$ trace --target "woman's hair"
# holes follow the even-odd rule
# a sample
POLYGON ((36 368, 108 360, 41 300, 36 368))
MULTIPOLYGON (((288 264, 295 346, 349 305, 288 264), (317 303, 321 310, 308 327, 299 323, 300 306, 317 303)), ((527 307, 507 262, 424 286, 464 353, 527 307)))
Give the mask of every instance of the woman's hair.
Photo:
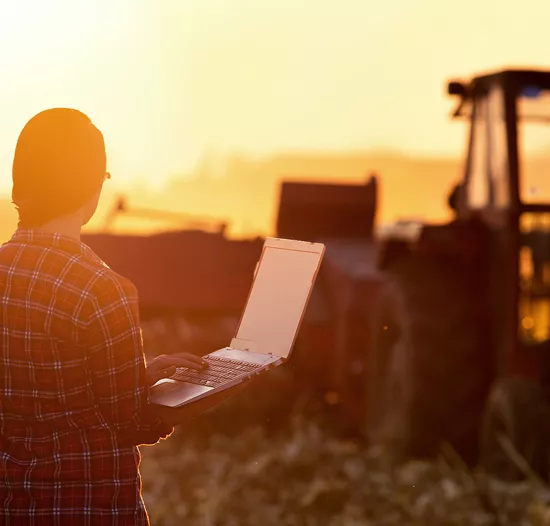
POLYGON ((64 108, 52 108, 36 114, 24 127, 18 139, 15 151, 12 171, 13 181, 12 200, 16 207, 19 215, 19 226, 25 228, 38 227, 57 217, 69 214, 77 210, 99 190, 106 172, 106 154, 103 136, 86 115, 77 110, 64 108))

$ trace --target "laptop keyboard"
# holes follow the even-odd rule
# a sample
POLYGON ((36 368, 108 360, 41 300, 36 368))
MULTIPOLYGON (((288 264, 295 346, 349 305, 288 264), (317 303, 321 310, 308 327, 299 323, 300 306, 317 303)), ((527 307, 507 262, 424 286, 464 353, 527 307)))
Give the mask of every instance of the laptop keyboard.
POLYGON ((202 370, 196 370, 184 368, 178 368, 176 372, 171 378, 181 381, 211 387, 217 387, 261 368, 261 365, 225 358, 214 356, 206 356, 202 358, 207 362, 208 367, 202 370))

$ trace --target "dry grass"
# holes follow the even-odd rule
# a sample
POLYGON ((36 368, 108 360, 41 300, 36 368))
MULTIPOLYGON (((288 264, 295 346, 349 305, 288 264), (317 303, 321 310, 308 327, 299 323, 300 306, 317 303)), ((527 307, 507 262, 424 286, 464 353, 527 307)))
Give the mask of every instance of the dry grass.
MULTIPOLYGON (((191 434, 179 429, 169 440, 150 448, 142 448, 143 493, 153 526, 248 526, 341 526, 455 526, 550 526, 549 489, 535 476, 529 476, 524 483, 511 485, 492 480, 482 473, 469 471, 451 451, 445 450, 437 460, 430 462, 412 460, 401 466, 391 466, 380 451, 369 450, 357 443, 337 438, 310 421, 287 415, 293 410, 279 401, 279 420, 271 420, 271 430, 279 428, 282 422, 290 420, 293 425, 275 436, 261 427, 245 428, 235 415, 246 414, 251 422, 265 421, 268 405, 258 389, 249 404, 225 402, 225 410, 215 412, 197 433, 200 422, 196 422, 191 434), (226 429, 233 428, 232 437, 211 433, 212 429, 226 429)), ((201 342, 205 348, 216 348, 217 340, 224 336, 232 322, 226 320, 224 327, 189 326, 180 320, 170 325, 166 320, 154 320, 144 325, 144 335, 150 355, 188 348, 196 348, 201 342)), ((522 463, 511 450, 512 461, 522 463)))
POLYGON ((151 448, 142 448, 143 460, 142 466, 144 497, 154 526, 186 524, 192 526, 301 525, 354 526, 385 525, 414 526, 491 525, 543 525, 550 524, 540 484, 534 481, 513 485, 507 485, 470 471, 450 452, 445 452, 434 462, 411 461, 395 468, 386 462, 382 453, 364 449, 358 444, 330 437, 315 424, 296 419, 288 432, 268 438, 261 427, 246 430, 233 438, 216 435, 206 442, 186 441, 182 430, 169 440, 151 448))

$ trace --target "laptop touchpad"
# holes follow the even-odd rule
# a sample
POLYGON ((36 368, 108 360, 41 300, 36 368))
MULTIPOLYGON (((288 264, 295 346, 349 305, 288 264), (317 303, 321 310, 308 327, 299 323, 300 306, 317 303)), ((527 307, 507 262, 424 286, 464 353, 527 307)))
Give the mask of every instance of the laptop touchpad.
POLYGON ((199 396, 213 389, 212 387, 197 385, 169 379, 162 379, 153 386, 150 390, 150 399, 151 403, 172 407, 176 407, 195 397, 199 396))

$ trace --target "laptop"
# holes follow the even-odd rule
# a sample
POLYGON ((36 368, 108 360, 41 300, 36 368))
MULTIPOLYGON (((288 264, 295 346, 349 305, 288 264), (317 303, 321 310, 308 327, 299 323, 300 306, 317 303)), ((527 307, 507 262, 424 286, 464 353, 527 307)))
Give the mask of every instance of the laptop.
POLYGON ((235 335, 229 346, 215 351, 203 357, 208 366, 200 371, 180 367, 172 377, 159 380, 150 390, 150 401, 154 404, 170 407, 180 407, 231 387, 280 365, 288 361, 312 291, 326 247, 322 243, 272 238, 266 238, 260 258, 256 266, 251 288, 235 335))

